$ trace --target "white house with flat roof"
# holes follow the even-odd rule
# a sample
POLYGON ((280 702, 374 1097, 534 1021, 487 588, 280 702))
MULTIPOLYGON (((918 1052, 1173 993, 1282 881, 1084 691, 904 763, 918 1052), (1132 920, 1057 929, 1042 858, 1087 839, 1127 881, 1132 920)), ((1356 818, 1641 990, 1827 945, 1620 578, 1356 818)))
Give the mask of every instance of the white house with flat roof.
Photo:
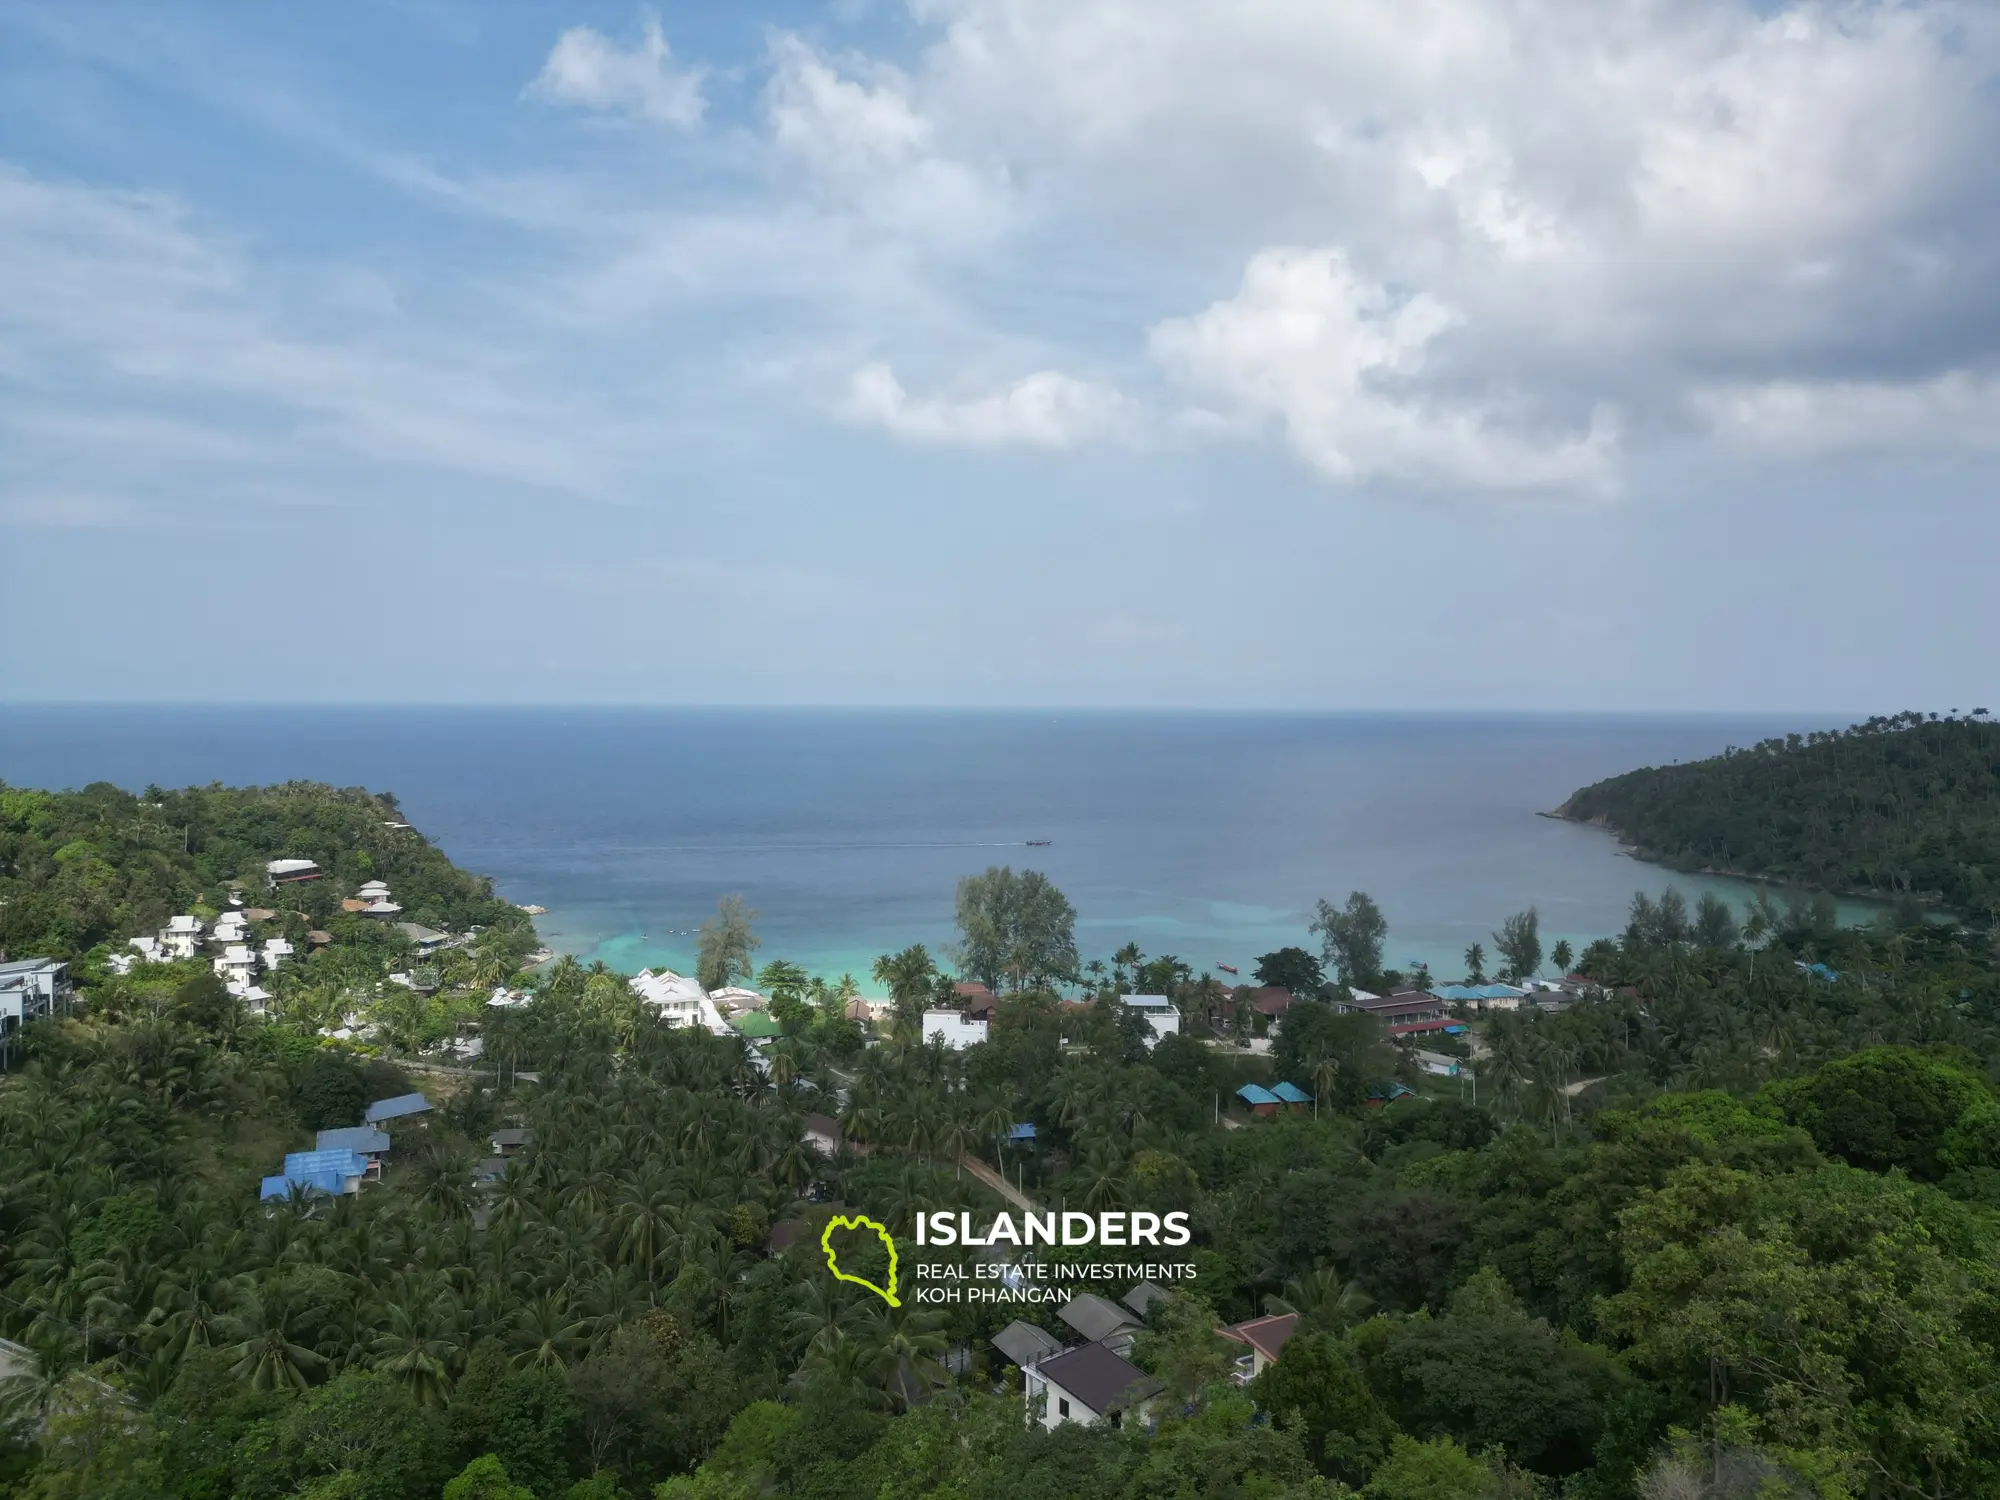
POLYGON ((1149 1046, 1155 1046, 1166 1037, 1178 1034, 1180 1027, 1180 1015, 1168 996, 1132 994, 1121 996, 1121 1003, 1129 1009, 1136 1010, 1144 1015, 1153 1033, 1149 1046))
POLYGON ((962 1013, 954 1010, 926 1010, 923 1015, 922 1038, 926 1043, 940 1042, 949 1050, 961 1050, 987 1042, 989 1023, 985 1020, 972 1020, 962 1013))

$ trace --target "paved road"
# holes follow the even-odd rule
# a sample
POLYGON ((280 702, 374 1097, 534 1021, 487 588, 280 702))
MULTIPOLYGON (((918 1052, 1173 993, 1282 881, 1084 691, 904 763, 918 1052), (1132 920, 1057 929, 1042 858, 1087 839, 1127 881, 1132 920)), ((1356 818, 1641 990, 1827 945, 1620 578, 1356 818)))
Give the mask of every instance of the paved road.
POLYGON ((959 1159, 962 1167, 989 1187, 999 1193, 1011 1204, 1022 1211, 1034 1211, 1037 1206, 983 1160, 963 1152, 959 1159))

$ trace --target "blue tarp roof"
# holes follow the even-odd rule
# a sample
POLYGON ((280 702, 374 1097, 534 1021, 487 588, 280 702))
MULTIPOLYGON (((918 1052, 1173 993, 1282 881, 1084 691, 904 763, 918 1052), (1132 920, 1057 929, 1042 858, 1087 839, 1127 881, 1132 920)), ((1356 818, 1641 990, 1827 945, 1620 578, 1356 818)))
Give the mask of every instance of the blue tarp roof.
POLYGON ((1243 1086, 1236 1091, 1238 1097, 1253 1106, 1262 1105, 1273 1105, 1282 1102, 1278 1095, 1258 1084, 1251 1083, 1243 1086))
POLYGON ((1306 1093, 1290 1082, 1286 1081, 1275 1084, 1271 1091, 1280 1101, 1293 1104, 1312 1103, 1312 1096, 1306 1093))
POLYGON ((422 1093, 411 1093, 375 1102, 368 1107, 365 1117, 367 1122, 371 1124, 430 1111, 431 1105, 422 1093))
POLYGON ((365 1159, 348 1149, 288 1153, 284 1161, 284 1176, 297 1177, 322 1173, 338 1174, 344 1177, 364 1175, 367 1165, 365 1159))
POLYGON ((316 1140, 316 1149, 323 1151, 347 1150, 362 1154, 382 1153, 390 1149, 390 1138, 386 1133, 369 1126, 358 1126, 319 1131, 316 1140))
POLYGON ((1013 1141, 1032 1140, 1036 1138, 1038 1128, 1032 1123, 1024 1122, 1013 1125, 1007 1133, 1007 1138, 1013 1141))

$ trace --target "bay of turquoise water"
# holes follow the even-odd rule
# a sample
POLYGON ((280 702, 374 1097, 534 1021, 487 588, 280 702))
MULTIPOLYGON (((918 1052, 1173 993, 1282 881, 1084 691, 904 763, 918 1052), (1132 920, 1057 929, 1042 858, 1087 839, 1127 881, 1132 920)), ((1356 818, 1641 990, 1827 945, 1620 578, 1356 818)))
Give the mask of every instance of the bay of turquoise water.
POLYGON ((554 948, 621 968, 693 966, 694 932, 724 892, 740 892, 758 913, 759 959, 787 957, 821 973, 866 975, 874 956, 915 942, 948 945, 956 880, 999 863, 1045 871, 1076 906, 1081 955, 1106 959, 1126 941, 1206 970, 1233 964, 1247 979, 1256 955, 1287 944, 1315 946, 1306 929, 1315 899, 1370 891, 1391 923, 1386 960, 1456 975, 1463 951, 1517 909, 1539 907, 1546 946, 1618 932, 1633 890, 1716 889, 1743 899, 1738 883, 1673 875, 1624 857, 1606 834, 1536 816, 1584 784, 1633 767, 1691 759, 1788 731, 1835 726, 1789 718, 621 709, 0 706, 0 779, 17 786, 241 784, 310 779, 395 792, 409 818, 462 866, 493 876, 505 897, 550 908, 537 927, 554 948))

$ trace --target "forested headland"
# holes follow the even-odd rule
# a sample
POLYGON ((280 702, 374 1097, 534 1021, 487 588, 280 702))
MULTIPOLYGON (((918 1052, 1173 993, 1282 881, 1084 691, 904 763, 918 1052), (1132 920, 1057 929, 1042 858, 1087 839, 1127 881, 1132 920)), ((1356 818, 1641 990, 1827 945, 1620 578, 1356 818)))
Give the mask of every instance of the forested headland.
POLYGON ((1741 874, 1839 893, 1930 903, 1989 919, 2000 907, 2000 726, 1982 708, 1962 717, 1909 713, 1873 718, 1844 730, 1788 735, 1697 762, 1630 771, 1575 792, 1556 815, 1603 826, 1635 846, 1641 857, 1677 868, 1741 874))
MULTIPOLYGON (((1132 946, 1078 966, 1069 907, 1041 881, 977 879, 960 896, 967 955, 995 980, 988 1040, 957 1052, 921 1040, 908 1019, 954 994, 952 976, 916 947, 877 964, 896 1007, 879 1022, 856 1016, 852 986, 774 960, 760 971, 778 1034, 762 1042, 657 1024, 620 975, 569 960, 520 971, 525 925, 470 904, 519 941, 446 951, 428 998, 383 983, 409 955, 356 939, 301 961, 266 1018, 245 1017, 202 961, 106 969, 117 939, 156 920, 140 891, 227 898, 227 882, 304 835, 278 823, 200 866, 202 839, 169 823, 126 846, 73 822, 29 835, 41 794, 6 794, 0 848, 46 910, 80 858, 104 866, 102 915, 66 933, 83 993, 75 1012, 30 1027, 23 1062, 0 1081, 0 1332, 35 1357, 1 1384, 0 1494, 11 1500, 438 1500, 761 1500, 765 1497, 1188 1500, 1668 1500, 2000 1494, 2000 983, 1985 933, 1921 922, 1841 932, 1803 903, 1754 932, 1675 900, 1637 903, 1629 930, 1567 955, 1588 978, 1564 1004, 1472 1016, 1461 1077, 1433 1077, 1368 1014, 1339 1009, 1351 985, 1402 983, 1381 970, 1382 914, 1361 894, 1319 908, 1320 951, 1269 954, 1260 978, 1293 998, 1270 1023, 1255 998, 1132 946), (926 1210, 1000 1207, 978 1172, 1002 1173, 1039 1206, 1189 1213, 1197 1277, 1149 1310, 1131 1356, 1162 1386, 1147 1422, 1044 1428, 1025 1422, 1018 1376, 988 1341, 1014 1317, 1073 1338, 1046 1306, 887 1304, 825 1274, 814 1231, 836 1204, 901 1227, 926 1210), (386 1174, 354 1195, 258 1201, 259 1174, 371 1100, 414 1087, 439 1107, 392 1127, 386 1174), (1246 1386, 1215 1327, 1275 1310, 1301 1318, 1276 1362, 1246 1386), (1245 1081, 1292 1081, 1312 1104, 1269 1119, 1233 1106, 1245 1081), (1158 1041, 1117 995, 1132 984, 1170 995, 1181 1033, 1158 1041), (477 1007, 483 1063, 451 1072, 424 1060, 477 1007), (497 970, 529 1003, 488 1011, 475 996, 497 970), (366 1041, 321 1035, 344 1012, 380 1018, 366 1041), (506 1128, 526 1135, 496 1172, 477 1168, 506 1128)), ((333 901, 399 854, 360 821, 315 847, 333 901)), ((1531 911, 1493 935, 1517 979, 1542 965, 1531 911)), ((750 911, 717 925, 721 976, 748 960, 750 911)), ((435 879, 470 903, 492 898, 455 870, 435 879)))

